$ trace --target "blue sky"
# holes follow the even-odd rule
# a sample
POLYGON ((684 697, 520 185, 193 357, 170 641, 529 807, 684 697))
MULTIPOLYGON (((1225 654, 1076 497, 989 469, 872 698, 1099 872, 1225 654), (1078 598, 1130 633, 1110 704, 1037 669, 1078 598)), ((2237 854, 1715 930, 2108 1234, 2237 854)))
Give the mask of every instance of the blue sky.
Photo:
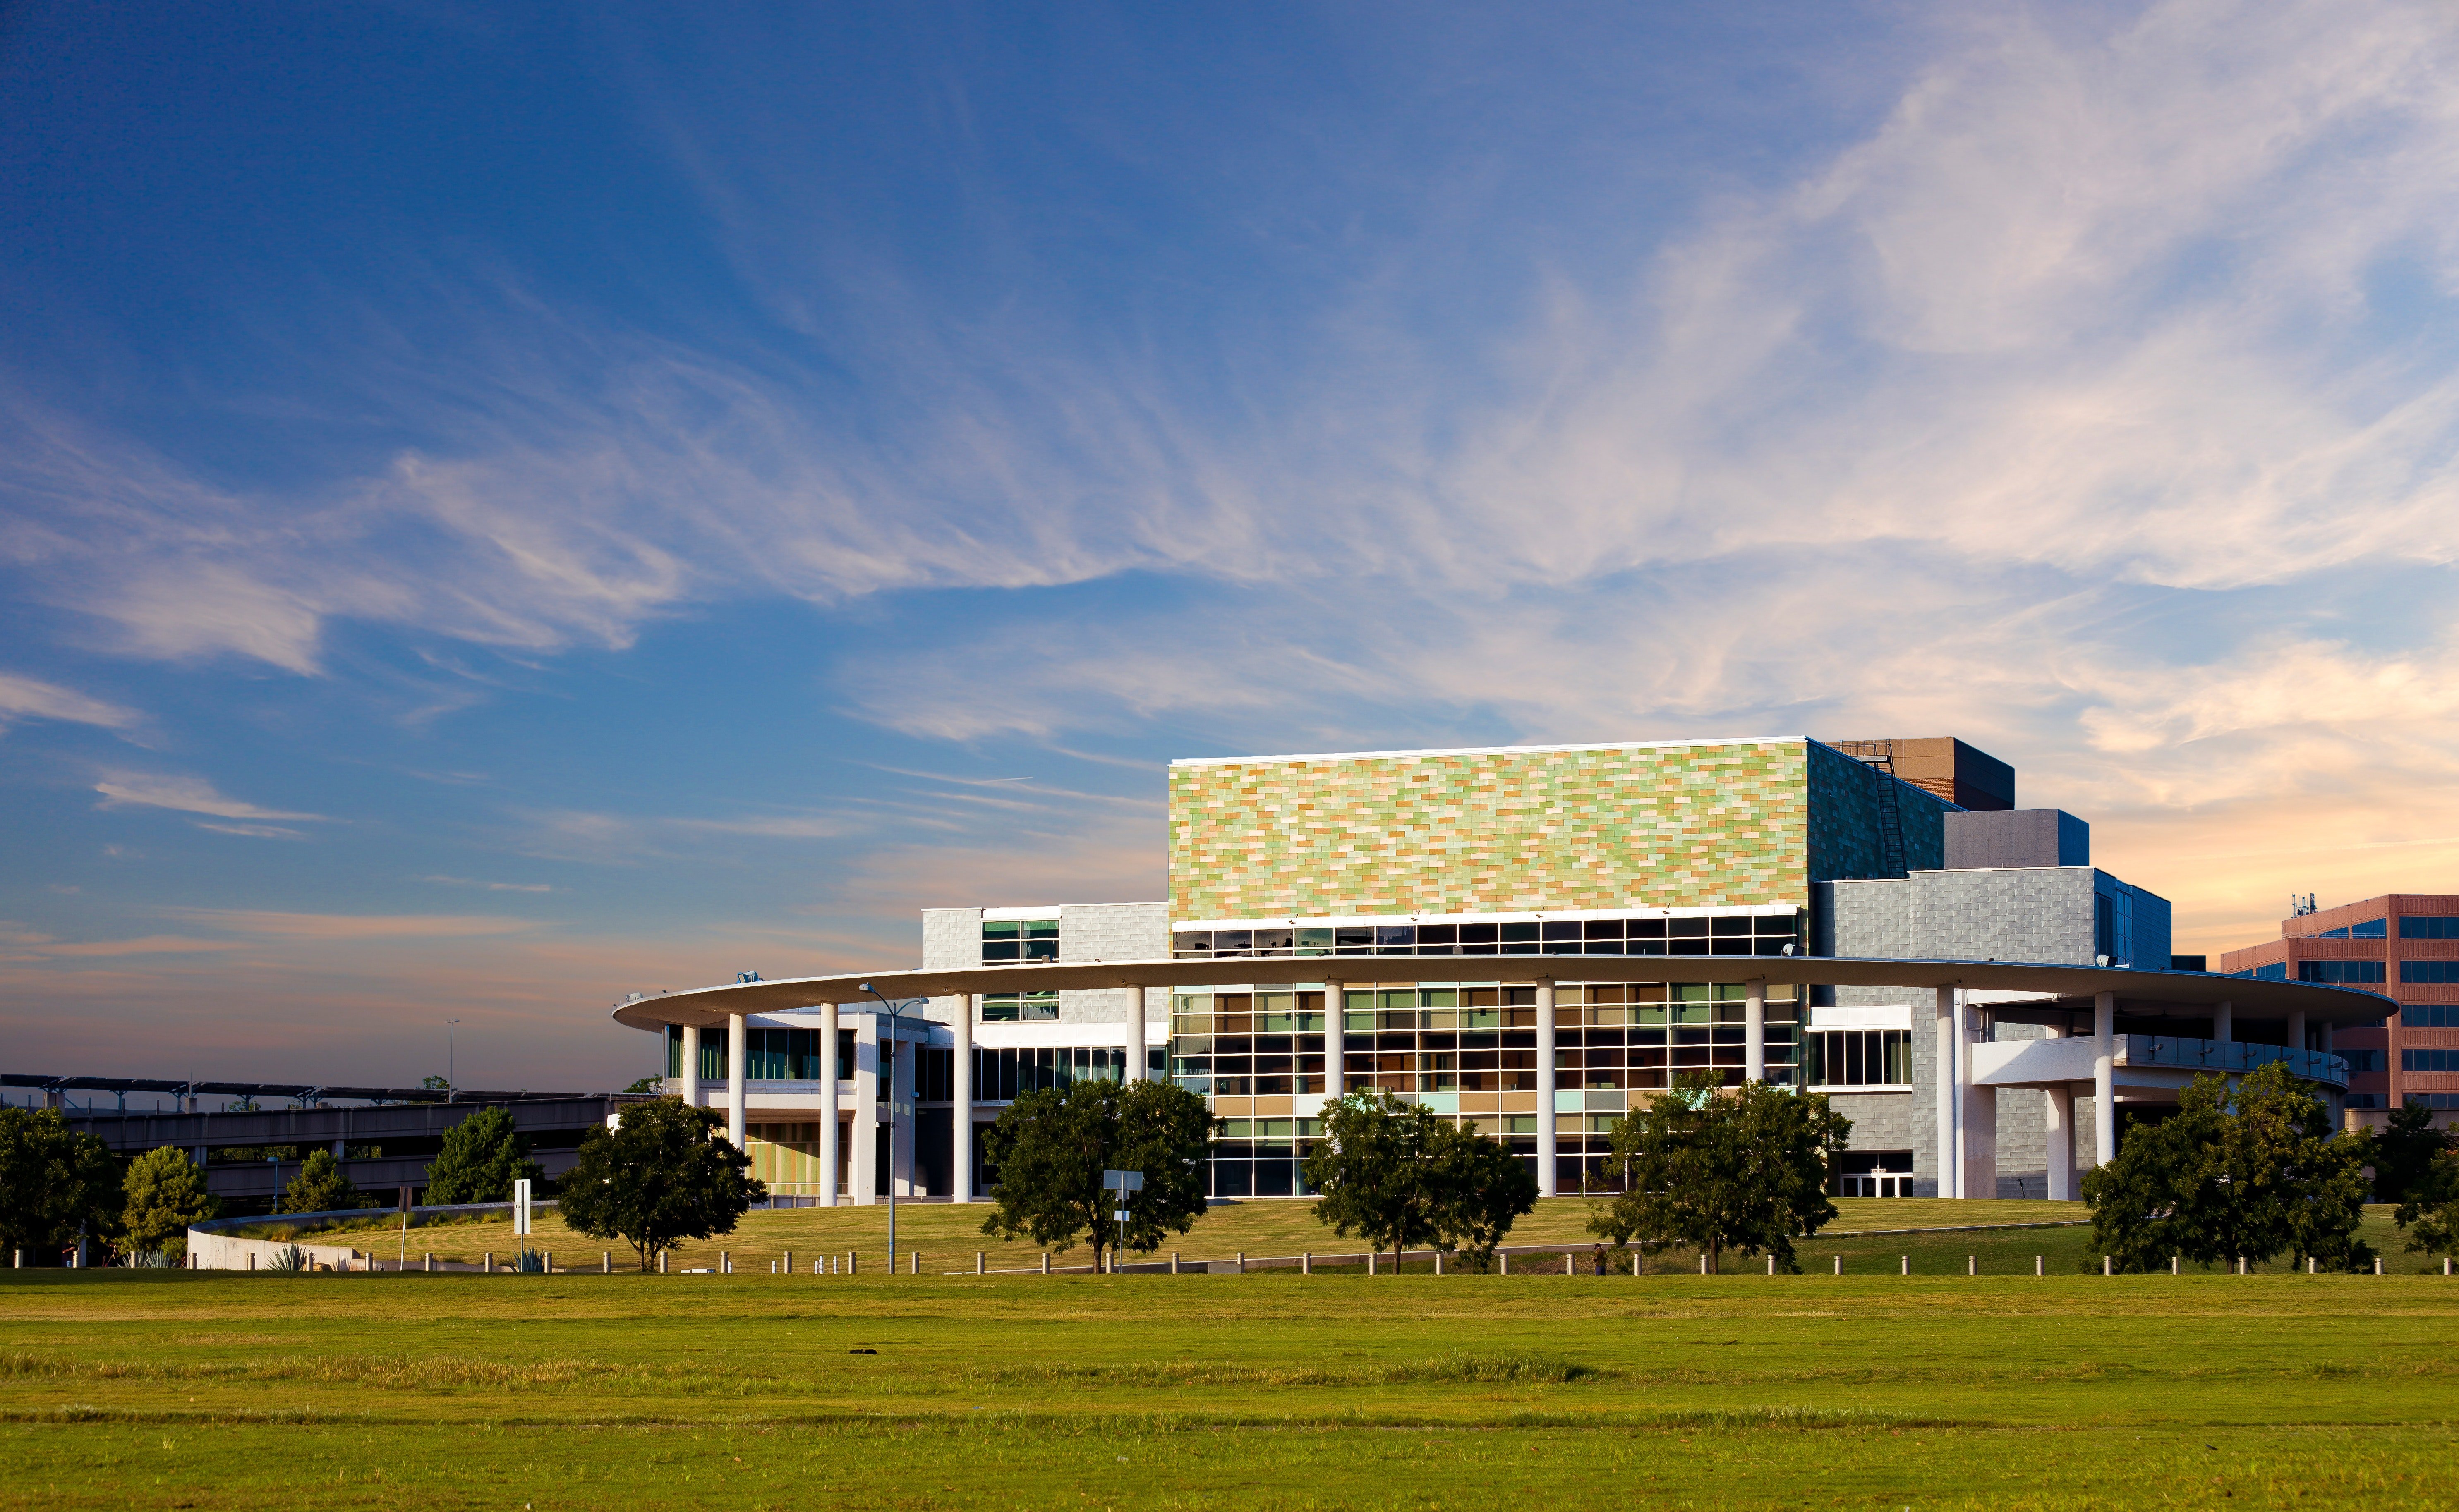
POLYGON ((17 6, 0 31, 0 989, 14 1069, 392 1081, 438 1068, 452 1018, 465 1082, 592 1087, 639 1074, 648 1050, 599 1016, 620 991, 912 958, 922 905, 1160 895, 1162 765, 1173 755, 1731 734, 1960 734, 2017 765, 2023 799, 2085 813, 2104 863, 2176 900, 2184 950, 2268 934, 2290 892, 2459 891, 2459 677, 2451 659, 2459 496, 2459 32, 2436 4, 2205 4, 1437 8, 545 8, 17 6))

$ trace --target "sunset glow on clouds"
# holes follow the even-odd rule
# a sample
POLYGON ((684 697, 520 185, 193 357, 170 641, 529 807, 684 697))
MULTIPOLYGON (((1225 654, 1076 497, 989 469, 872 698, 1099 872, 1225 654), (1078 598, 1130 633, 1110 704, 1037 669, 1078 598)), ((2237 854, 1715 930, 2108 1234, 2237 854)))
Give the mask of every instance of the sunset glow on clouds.
POLYGON ((647 1070, 650 1042, 603 1022, 621 992, 914 958, 919 906, 1159 896, 1163 764, 1174 755, 1745 734, 1960 735, 2017 766, 2020 797, 2091 819, 2097 860, 2176 902, 2180 950, 2218 950, 2270 934, 2290 894, 2459 890, 2459 26, 2446 5, 2355 4, 1594 10, 1261 9, 1193 17, 841 7, 750 21, 611 8, 522 22, 434 10, 130 15, 35 6, 0 37, 0 796, 13 841, 0 886, 0 995, 27 1070, 403 1081, 437 1069, 452 1018, 465 1082, 594 1088, 647 1070))

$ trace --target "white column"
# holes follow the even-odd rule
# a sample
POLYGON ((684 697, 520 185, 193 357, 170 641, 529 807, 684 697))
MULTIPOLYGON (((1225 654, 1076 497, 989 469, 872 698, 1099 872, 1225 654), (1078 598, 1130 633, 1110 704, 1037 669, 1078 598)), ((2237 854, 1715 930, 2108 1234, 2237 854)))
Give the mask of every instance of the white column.
POLYGON ((1538 1077, 1538 1153, 1540 1196, 1557 1196, 1556 1156, 1558 1140, 1555 1006, 1557 990, 1549 978, 1537 983, 1536 1027, 1536 1055, 1538 1077))
POLYGON ((1145 1039, 1146 1033, 1147 993, 1142 985, 1132 985, 1127 989, 1130 996, 1125 1023, 1126 1060, 1122 1080, 1128 1083, 1148 1079, 1148 1065, 1145 1039))
POLYGON ((701 1101, 700 1066, 701 1062, 701 1028, 698 1024, 686 1023, 682 1026, 682 1061, 679 1092, 682 1099, 687 1105, 698 1106, 701 1101))
POLYGON ((1959 1189, 1962 1196, 1992 1198, 1997 1196, 1996 1113, 1996 1087, 1974 1083, 1971 1049, 1989 1033, 1987 1011, 1965 999, 1958 992, 1957 1081, 1959 1091, 1957 1132, 1960 1149, 1959 1189))
POLYGON ((823 1119, 820 1134, 821 1190, 819 1201, 822 1207, 835 1207, 841 1200, 839 1178, 841 1150, 839 1082, 846 1068, 839 1065, 840 1009, 834 1002, 822 1005, 821 1078, 823 1088, 823 1119))
POLYGON ((1345 1003, 1345 982, 1327 980, 1325 987, 1324 1082, 1327 1101, 1339 1098, 1345 1093, 1342 1047, 1345 1003))
POLYGON ((2306 1048, 2306 1020, 2304 1011, 2300 1009, 2291 1012, 2288 1020, 2287 1040, 2292 1049, 2302 1050, 2306 1048))
POLYGON ((1755 1082, 1765 1082, 1766 1076, 1766 979, 1755 978, 1746 982, 1746 1079, 1755 1082))
POLYGON ((2224 1001, 2217 1005, 2214 1012, 2212 1040, 2224 1043, 2233 1040, 2233 1003, 2224 1001))
POLYGON ((728 1140, 739 1149, 744 1148, 746 1140, 747 1037, 746 1017, 744 1013, 730 1013, 728 1021, 727 1114, 728 1140))
POLYGON ((1961 1196, 1961 1166, 1957 1125, 1960 1103, 1957 1074, 1958 1030, 1955 988, 1943 986, 1935 991, 1933 1035, 1936 1061, 1935 1069, 1937 1196, 1944 1198, 1961 1196))
POLYGON ((2109 1165, 2115 1159, 2117 1139, 2113 1083, 2114 1027, 2114 993, 2105 992, 2095 995, 2094 1007, 2095 1038, 2094 1075, 2095 1124, 2095 1166, 2109 1165))
POLYGON ((974 1142, 973 1135, 974 1072, 973 1028, 978 1002, 977 994, 958 995, 953 1026, 954 1038, 952 1091, 952 1199, 958 1204, 970 1203, 974 1189, 974 1142))
POLYGON ((851 1201, 857 1206, 871 1206, 879 1200, 876 1186, 877 1154, 884 1128, 877 1117, 882 1084, 879 1074, 882 1063, 879 1033, 885 1015, 866 1013, 858 1019, 855 1065, 853 1069, 854 1098, 851 1115, 852 1141, 848 1175, 851 1201))
POLYGON ((2070 1201, 2074 1199, 2074 1164, 2073 1096, 2071 1086, 2061 1085, 2046 1088, 2047 1198, 2053 1201, 2070 1201))

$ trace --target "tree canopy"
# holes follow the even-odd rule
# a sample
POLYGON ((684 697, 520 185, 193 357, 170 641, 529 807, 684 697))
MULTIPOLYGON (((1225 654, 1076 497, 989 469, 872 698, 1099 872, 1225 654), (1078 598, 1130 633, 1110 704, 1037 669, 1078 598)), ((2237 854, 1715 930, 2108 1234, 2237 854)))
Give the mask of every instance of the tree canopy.
POLYGON ((2220 1076, 2201 1076, 2181 1091, 2178 1111, 2159 1122, 2130 1126, 2115 1161, 2086 1173, 2082 1194, 2093 1212, 2094 1247, 2123 1271, 2165 1270, 2173 1255, 2199 1264, 2231 1264, 2239 1256, 2259 1264, 2286 1254, 2300 1263, 2310 1256, 2336 1269, 2357 1269, 2369 1262, 2373 1251, 2356 1235, 2369 1186, 2363 1168, 2375 1157, 2375 1141, 2366 1133, 2335 1137, 2325 1109, 2275 1060, 2243 1077, 2234 1089, 2220 1076))
POLYGON ((512 1199, 515 1181, 522 1179, 542 1184, 542 1168, 528 1157, 528 1146, 508 1109, 493 1106, 479 1109, 445 1132, 437 1158, 429 1167, 427 1201, 438 1205, 504 1202, 512 1199))
POLYGON ((121 1169, 103 1139, 73 1130, 57 1110, 0 1107, 0 1249, 23 1249, 49 1260, 84 1236, 101 1238, 112 1232, 124 1206, 121 1169))
POLYGON ((2423 1103, 2406 1103, 2389 1111, 2386 1128, 2374 1140, 2374 1197, 2378 1202, 2404 1203, 2427 1181, 2436 1159, 2451 1147, 2448 1135, 2433 1126, 2433 1110, 2423 1103))
POLYGON ((1314 1216, 1344 1237, 1356 1232, 1378 1251, 1438 1246, 1485 1257, 1494 1251, 1516 1219, 1533 1208, 1539 1186, 1524 1162, 1502 1144, 1385 1092, 1359 1091, 1325 1104, 1323 1136, 1314 1142, 1304 1162, 1305 1180, 1318 1195, 1314 1216))
POLYGON ((312 1150, 292 1181, 288 1184, 275 1210, 281 1212, 317 1212, 365 1208, 373 1205, 350 1181, 328 1147, 312 1150))
POLYGON ((1167 1232, 1185 1233, 1206 1209, 1204 1161, 1220 1124, 1200 1096, 1166 1081, 1117 1082, 1082 1080, 1061 1088, 1021 1094, 985 1133, 985 1171, 994 1207, 980 1228, 983 1234, 1009 1239, 1023 1233, 1037 1244, 1063 1250, 1089 1237, 1098 1264, 1105 1247, 1150 1252, 1167 1232), (1129 1217, 1124 1226, 1113 1221, 1116 1195, 1101 1186, 1105 1168, 1141 1172, 1144 1185, 1124 1205, 1129 1217))
POLYGON ((617 1129, 592 1128, 584 1134, 575 1166, 559 1183, 559 1213, 568 1227, 597 1239, 621 1239, 635 1249, 641 1270, 649 1269, 656 1255, 684 1238, 704 1239, 731 1231, 750 1204, 767 1196, 765 1185, 748 1176, 751 1159, 724 1137, 725 1118, 713 1110, 689 1106, 674 1097, 624 1107, 617 1129))
POLYGON ((2436 1154, 2424 1171, 2407 1182, 2405 1198, 2395 1211, 2395 1220, 2406 1235, 2404 1250, 2430 1254, 2459 1252, 2459 1151, 2446 1147, 2436 1154))
POLYGON ((1722 1094, 1709 1073, 1690 1073, 1612 1125, 1609 1137, 1625 1188, 1619 1195, 1591 1202, 1588 1229, 1619 1245, 1637 1240, 1692 1246, 1705 1251, 1713 1270, 1725 1250, 1773 1254, 1780 1270, 1798 1272, 1793 1239, 1811 1235, 1838 1214, 1825 1189, 1852 1125, 1832 1109, 1825 1095, 1794 1093, 1757 1081, 1722 1094))
POLYGON ((209 1194, 204 1171, 196 1166, 183 1149, 164 1145, 139 1155, 129 1166, 123 1183, 125 1197, 121 1222, 126 1247, 137 1253, 178 1252, 184 1249, 185 1232, 191 1226, 216 1216, 220 1203, 209 1194))

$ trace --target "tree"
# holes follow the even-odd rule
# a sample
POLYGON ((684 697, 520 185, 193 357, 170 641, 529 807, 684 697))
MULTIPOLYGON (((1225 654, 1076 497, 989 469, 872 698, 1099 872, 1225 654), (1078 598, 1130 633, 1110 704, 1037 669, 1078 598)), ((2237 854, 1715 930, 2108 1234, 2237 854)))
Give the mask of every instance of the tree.
POLYGON ((1706 1252, 1712 1270, 1729 1247, 1749 1254, 1771 1252, 1781 1270, 1798 1272, 1792 1240, 1809 1236, 1837 1215, 1825 1186, 1852 1126, 1822 1095, 1796 1093, 1755 1081, 1722 1096, 1707 1073, 1691 1073, 1611 1126, 1612 1150, 1624 1176, 1624 1192, 1591 1204, 1588 1229, 1620 1245, 1641 1241, 1690 1245, 1706 1252))
POLYGON ((1104 1249, 1156 1250, 1166 1232, 1185 1233, 1207 1208, 1203 1163, 1221 1124, 1205 1106, 1204 1098, 1166 1081, 1143 1080, 1128 1083, 1087 1080, 1020 1095, 986 1131, 984 1162, 994 1207, 979 1231, 1008 1240, 1019 1234, 1063 1251, 1088 1236, 1099 1267, 1104 1249), (1113 1221, 1117 1194, 1101 1186, 1104 1169, 1139 1171, 1145 1185, 1124 1205, 1130 1217, 1124 1226, 1113 1221))
POLYGON ((518 1134, 511 1113, 502 1107, 483 1107, 445 1132, 439 1153, 428 1171, 428 1202, 440 1205, 511 1201, 515 1181, 526 1179, 542 1184, 543 1169, 528 1157, 527 1141, 518 1134))
POLYGON ((662 1085, 665 1078, 653 1075, 640 1078, 622 1089, 621 1095, 647 1095, 656 1093, 662 1085))
POLYGON ((0 1108, 0 1247, 54 1256, 83 1237, 102 1238, 113 1230, 124 1205, 121 1169, 105 1142, 96 1136, 74 1131, 56 1109, 0 1108))
POLYGON ((575 1166, 560 1181, 559 1214, 569 1228, 599 1239, 621 1238, 636 1250, 641 1270, 649 1270, 655 1256, 685 1238, 704 1239, 731 1231, 751 1204, 767 1196, 766 1186, 747 1175, 752 1160, 724 1137, 725 1120, 719 1113, 667 1098, 624 1107, 614 1132, 597 1126, 584 1133, 575 1166))
POLYGON ((2459 1250, 2459 1152, 2447 1148, 2437 1155, 2422 1175, 2409 1182, 2406 1197, 2394 1213, 2395 1221, 2407 1234, 2405 1250, 2448 1254, 2459 1250))
POLYGON ((1344 1238, 1355 1231, 1376 1250, 1395 1252, 1430 1244, 1489 1256, 1517 1218, 1533 1208, 1538 1186, 1523 1162, 1504 1145, 1386 1092, 1354 1092, 1325 1105, 1324 1132, 1305 1160, 1306 1181, 1319 1195, 1314 1216, 1344 1238))
POLYGON ((431 1073, 422 1078, 421 1083, 422 1089, 449 1092, 452 1090, 452 1083, 443 1075, 431 1073))
POLYGON ((297 1176, 288 1185, 276 1209, 280 1212, 308 1213, 366 1208, 373 1205, 348 1179, 329 1148, 319 1148, 309 1154, 297 1176))
POLYGON ((124 1181, 125 1203, 121 1222, 128 1249, 138 1253, 178 1253, 183 1250, 188 1228, 216 1216, 221 1207, 208 1191, 205 1174, 182 1149, 163 1145, 139 1155, 130 1164, 124 1181))
POLYGON ((2405 1204, 2418 1185, 2425 1181, 2437 1157, 2452 1147, 2448 1135, 2433 1126, 2433 1110, 2420 1102, 2404 1104, 2389 1111, 2386 1129, 2376 1138, 2373 1188, 2376 1201, 2405 1204))
POLYGON ((2165 1268, 2173 1254, 2204 1264, 2313 1257, 2338 1268, 2356 1269, 2371 1259, 2371 1250, 2356 1237, 2368 1186, 2363 1168, 2376 1157, 2375 1142, 2365 1133, 2334 1137, 2324 1107, 2288 1077, 2284 1063, 2273 1061, 2243 1077, 2234 1089, 2220 1076, 2201 1076, 2181 1092, 2177 1113, 2154 1124, 2131 1127, 2115 1162, 2086 1174, 2083 1192, 2093 1212, 2095 1248, 2127 1271, 2165 1268))

